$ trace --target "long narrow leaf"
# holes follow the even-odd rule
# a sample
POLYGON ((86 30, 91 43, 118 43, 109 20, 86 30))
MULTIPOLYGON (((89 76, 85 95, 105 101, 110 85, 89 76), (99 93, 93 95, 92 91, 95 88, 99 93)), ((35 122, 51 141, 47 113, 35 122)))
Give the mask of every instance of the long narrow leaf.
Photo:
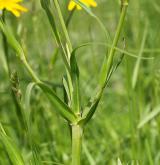
POLYGON ((25 165, 24 162, 23 158, 18 148, 15 144, 12 139, 8 137, 4 131, 4 130, 1 124, 0 125, 0 142, 1 140, 3 144, 8 155, 10 159, 13 164, 14 165, 25 165))
POLYGON ((93 13, 91 9, 82 2, 79 0, 73 0, 73 1, 83 8, 88 14, 96 20, 102 29, 105 34, 106 38, 107 38, 107 42, 110 42, 111 41, 109 33, 105 27, 102 21, 93 13))
POLYGON ((48 86, 43 83, 37 83, 37 84, 44 92, 53 105, 57 111, 58 112, 67 120, 70 122, 75 122, 76 118, 76 117, 69 107, 57 96, 55 92, 51 90, 48 86))
POLYGON ((139 70, 141 61, 141 57, 143 53, 144 48, 147 36, 147 25, 146 25, 143 35, 143 37, 140 50, 139 53, 139 55, 136 62, 133 73, 132 82, 132 88, 134 89, 137 83, 139 70))
POLYGON ((54 35, 58 46, 60 49, 61 47, 62 53, 63 51, 62 56, 63 60, 67 70, 69 71, 70 70, 67 56, 67 52, 65 48, 67 46, 62 43, 58 28, 57 27, 54 15, 52 13, 51 9, 50 0, 41 0, 41 5, 42 7, 45 11, 50 24, 54 35))
POLYGON ((49 7, 50 5, 50 0, 41 0, 41 5, 42 7, 45 11, 48 17, 48 19, 50 23, 54 33, 57 43, 60 43, 60 39, 58 29, 57 31, 57 26, 55 22, 55 20, 49 7))
POLYGON ((69 106, 71 104, 71 100, 70 93, 67 80, 64 78, 63 78, 62 82, 63 80, 63 85, 65 93, 67 99, 65 99, 66 102, 69 106))
POLYGON ((71 55, 70 63, 71 67, 71 73, 73 88, 72 103, 72 108, 75 113, 79 114, 80 112, 80 97, 79 82, 79 70, 76 59, 74 50, 71 55))
POLYGON ((30 83, 27 88, 25 98, 25 104, 27 109, 29 110, 30 108, 30 102, 31 92, 34 86, 37 85, 40 87, 47 96, 57 111, 58 112, 67 120, 71 122, 74 122, 75 120, 75 116, 74 114, 66 104, 59 98, 58 97, 54 91, 49 88, 46 84, 42 83, 30 83))
MULTIPOLYGON (((142 56, 140 57, 133 53, 127 51, 118 47, 114 47, 114 48, 116 51, 125 55, 128 56, 135 58, 140 58, 142 60, 152 60, 155 58, 153 57, 146 57, 142 56)), ((77 48, 74 48, 73 52, 76 52, 81 48, 88 46, 96 45, 99 46, 104 46, 110 48, 112 48, 112 45, 107 43, 97 42, 88 42, 86 43, 85 43, 76 47, 77 48)))
POLYGON ((111 67, 112 67, 114 55, 115 55, 115 51, 114 47, 116 47, 118 43, 119 39, 122 29, 126 14, 127 10, 127 8, 128 4, 127 3, 123 6, 119 21, 116 32, 110 51, 108 58, 106 56, 104 62, 102 66, 100 77, 100 80, 98 86, 98 91, 96 95, 91 102, 90 107, 86 109, 89 109, 85 118, 80 121, 81 122, 85 124, 91 119, 94 114, 96 110, 101 97, 103 92, 106 85, 106 83, 108 76, 110 72, 111 67))
POLYGON ((160 106, 158 106, 155 108, 142 119, 138 125, 139 130, 141 128, 146 124, 155 118, 160 114, 160 106))
POLYGON ((35 144, 33 139, 35 139, 32 136, 32 131, 31 122, 30 118, 31 120, 31 109, 30 105, 31 95, 34 88, 37 84, 33 82, 32 82, 28 84, 25 95, 25 106, 26 110, 25 113, 26 111, 25 115, 27 123, 28 130, 27 135, 28 135, 28 139, 30 146, 32 150, 32 154, 34 165, 41 165, 42 163, 35 144))
POLYGON ((93 116, 96 110, 102 95, 102 89, 96 96, 93 101, 92 99, 88 104, 89 105, 85 107, 83 111, 82 118, 79 122, 79 124, 81 124, 83 126, 87 124, 93 116))
POLYGON ((34 87, 35 87, 36 83, 33 82, 29 83, 29 85, 27 87, 25 95, 25 110, 26 108, 25 115, 28 128, 29 130, 30 128, 30 116, 31 112, 30 107, 31 94, 34 87))
POLYGON ((24 59, 25 59, 24 53, 22 48, 18 41, 17 41, 12 33, 8 28, 3 22, 4 21, 0 20, 0 29, 4 34, 6 37, 9 44, 14 48, 16 52, 18 57, 23 60, 24 59))

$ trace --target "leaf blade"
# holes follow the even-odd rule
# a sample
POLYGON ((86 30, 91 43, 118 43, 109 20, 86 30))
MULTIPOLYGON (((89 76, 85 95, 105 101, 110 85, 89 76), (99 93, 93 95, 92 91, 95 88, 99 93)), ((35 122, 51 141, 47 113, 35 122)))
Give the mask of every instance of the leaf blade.
POLYGON ((74 123, 76 121, 76 117, 75 115, 68 106, 68 105, 63 102, 56 94, 56 93, 49 88, 46 84, 42 83, 37 83, 37 84, 42 90, 46 95, 51 102, 55 107, 57 110, 57 112, 59 112, 63 118, 64 118, 70 122, 74 123))
POLYGON ((80 114, 80 96, 79 81, 79 70, 75 55, 75 51, 73 51, 71 55, 70 61, 71 69, 71 75, 73 88, 72 103, 72 108, 73 110, 76 114, 80 114))
POLYGON ((0 139, 2 142, 11 161, 13 164, 14 165, 25 165, 23 158, 18 148, 15 144, 12 139, 7 136, 0 122, 0 132, 1 130, 0 135, 0 139))

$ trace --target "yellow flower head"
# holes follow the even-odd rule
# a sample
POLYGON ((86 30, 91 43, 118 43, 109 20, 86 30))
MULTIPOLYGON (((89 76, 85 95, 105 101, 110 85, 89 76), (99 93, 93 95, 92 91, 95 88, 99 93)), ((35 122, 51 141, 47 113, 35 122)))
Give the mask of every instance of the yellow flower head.
POLYGON ((22 0, 0 0, 0 10, 6 9, 7 10, 11 12, 17 17, 19 17, 22 11, 23 12, 27 12, 27 9, 24 7, 18 4, 20 2, 22 2, 22 0))
MULTIPOLYGON (((81 2, 88 7, 96 7, 97 6, 97 2, 96 4, 95 0, 80 0, 80 2, 81 2)), ((75 8, 79 10, 83 9, 80 7, 82 6, 80 6, 77 4, 72 0, 70 0, 68 7, 68 10, 73 10, 75 8)))

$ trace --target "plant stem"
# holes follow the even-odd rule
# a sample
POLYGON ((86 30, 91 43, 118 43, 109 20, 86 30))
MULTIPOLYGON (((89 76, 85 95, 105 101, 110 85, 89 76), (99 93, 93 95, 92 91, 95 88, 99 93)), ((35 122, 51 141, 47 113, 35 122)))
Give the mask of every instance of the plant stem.
POLYGON ((69 48, 70 54, 72 51, 72 46, 69 36, 65 23, 63 18, 61 10, 59 5, 58 0, 55 0, 54 2, 56 10, 57 10, 58 15, 62 29, 65 37, 66 38, 66 42, 69 48))
POLYGON ((122 3, 122 9, 121 14, 118 25, 115 36, 113 42, 112 46, 110 50, 108 58, 106 57, 104 58, 106 58, 103 64, 102 68, 102 72, 100 80, 100 85, 101 87, 105 86, 107 78, 110 72, 111 67, 113 62, 113 60, 115 53, 116 49, 114 48, 117 46, 120 36, 123 26, 126 15, 127 10, 128 6, 128 3, 124 3, 123 5, 122 3))
POLYGON ((40 80, 36 75, 26 60, 27 59, 23 59, 22 61, 30 75, 31 75, 33 79, 36 83, 40 83, 41 81, 40 80))
MULTIPOLYGON (((12 100, 15 106, 16 110, 16 114, 18 118, 19 122, 18 120, 18 128, 21 128, 21 126, 24 126, 23 116, 22 111, 22 109, 20 105, 19 101, 14 93, 12 89, 12 83, 10 79, 11 77, 10 78, 11 74, 11 70, 9 60, 9 48, 7 43, 7 39, 5 35, 3 34, 2 33, 2 38, 4 53, 5 58, 7 67, 8 80, 10 80, 9 83, 11 94, 12 100)), ((5 13, 3 10, 2 19, 5 23, 5 13)))
POLYGON ((81 163, 80 164, 81 154, 82 140, 83 130, 81 126, 79 125, 72 125, 72 165, 80 165, 81 163))
POLYGON ((69 24, 72 18, 76 8, 74 8, 70 13, 66 21, 65 22, 66 28, 68 29, 69 24))
MULTIPOLYGON (((128 0, 122 0, 121 4, 122 6, 121 10, 121 14, 119 20, 116 32, 111 48, 109 52, 108 59, 107 56, 105 57, 103 65, 102 65, 100 77, 98 86, 98 90, 97 94, 93 97, 89 103, 88 103, 90 106, 84 121, 81 123, 85 124, 88 123, 90 119, 91 119, 94 114, 96 110, 103 93, 106 86, 110 77, 111 71, 112 71, 113 61, 116 50, 115 48, 116 48, 121 34, 127 11, 128 5, 128 0)), ((88 107, 87 108, 88 110, 88 107)))

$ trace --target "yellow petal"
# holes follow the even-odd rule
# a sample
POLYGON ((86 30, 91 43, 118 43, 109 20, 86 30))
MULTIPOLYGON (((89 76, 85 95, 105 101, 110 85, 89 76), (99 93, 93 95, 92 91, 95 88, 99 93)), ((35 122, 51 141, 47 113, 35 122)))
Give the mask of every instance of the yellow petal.
POLYGON ((97 5, 97 3, 93 0, 81 0, 81 2, 85 4, 85 5, 89 7, 89 6, 96 7, 97 5))
POLYGON ((90 5, 93 7, 97 7, 97 3, 93 0, 90 0, 90 5))
POLYGON ((18 4, 20 2, 22 2, 22 0, 0 0, 0 10, 6 9, 7 10, 11 12, 16 16, 19 17, 22 11, 23 12, 27 12, 28 11, 27 8, 24 7, 18 4))
POLYGON ((82 6, 77 5, 76 4, 76 8, 79 10, 83 9, 80 7, 82 6))
POLYGON ((20 12, 17 10, 13 8, 10 8, 8 5, 7 10, 11 12, 17 17, 21 16, 20 15, 20 12))
POLYGON ((27 12, 28 11, 27 8, 24 7, 18 4, 13 4, 12 8, 14 8, 20 11, 27 12))
POLYGON ((68 11, 69 9, 70 11, 74 9, 76 5, 76 3, 75 2, 71 0, 69 3, 68 7, 68 11))
MULTIPOLYGON (((96 7, 97 5, 97 4, 95 0, 80 0, 82 3, 88 7, 96 7)), ((77 4, 72 0, 69 2, 68 9, 69 10, 73 10, 76 6, 76 9, 81 10, 82 9, 81 6, 80 6, 77 4)))

